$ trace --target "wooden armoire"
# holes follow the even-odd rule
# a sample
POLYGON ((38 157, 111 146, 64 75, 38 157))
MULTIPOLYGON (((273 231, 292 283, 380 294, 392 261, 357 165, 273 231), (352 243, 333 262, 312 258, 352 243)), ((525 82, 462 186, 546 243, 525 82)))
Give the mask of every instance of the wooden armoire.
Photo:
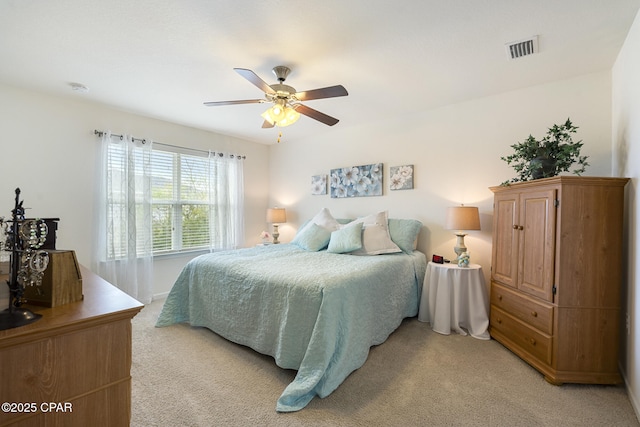
POLYGON ((493 243, 491 278, 490 335, 543 374, 546 380, 553 384, 572 383, 612 384, 621 382, 618 364, 621 306, 622 252, 624 191, 628 178, 612 178, 561 176, 490 188, 494 193, 493 243))

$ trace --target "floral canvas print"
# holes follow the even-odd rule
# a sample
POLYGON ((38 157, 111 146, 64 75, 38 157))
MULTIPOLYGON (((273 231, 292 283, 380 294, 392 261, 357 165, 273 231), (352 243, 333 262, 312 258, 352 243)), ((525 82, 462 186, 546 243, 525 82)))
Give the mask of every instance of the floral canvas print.
POLYGON ((406 165, 400 166, 390 167, 390 190, 398 190, 413 189, 413 165, 406 165))
POLYGON ((383 185, 383 164, 380 163, 366 165, 346 167, 331 170, 330 180, 331 198, 361 197, 366 196, 381 196, 383 185))
POLYGON ((318 175, 312 176, 311 185, 311 195, 327 195, 327 175, 318 175))

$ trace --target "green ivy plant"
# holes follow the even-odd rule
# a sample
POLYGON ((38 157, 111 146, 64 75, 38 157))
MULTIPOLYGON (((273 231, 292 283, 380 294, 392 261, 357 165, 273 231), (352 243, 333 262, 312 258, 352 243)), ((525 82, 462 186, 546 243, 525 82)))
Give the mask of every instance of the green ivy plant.
POLYGON ((538 140, 531 135, 522 142, 511 145, 514 151, 511 155, 500 157, 515 170, 518 176, 502 183, 503 186, 511 183, 527 181, 540 178, 553 177, 562 172, 568 172, 575 163, 577 168, 570 172, 579 175, 583 174, 589 164, 587 161, 588 156, 581 156, 580 152, 583 145, 582 141, 573 142, 572 135, 579 129, 568 119, 564 124, 558 125, 554 124, 543 138, 538 140))

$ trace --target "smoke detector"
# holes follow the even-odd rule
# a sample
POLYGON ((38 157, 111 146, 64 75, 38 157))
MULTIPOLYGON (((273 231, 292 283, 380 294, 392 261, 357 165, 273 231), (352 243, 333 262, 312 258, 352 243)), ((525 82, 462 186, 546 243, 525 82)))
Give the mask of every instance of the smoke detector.
POLYGON ((530 55, 538 52, 538 35, 526 39, 508 43, 505 46, 508 57, 513 60, 521 57, 530 55))
POLYGON ((84 93, 88 92, 90 90, 84 85, 79 83, 71 82, 73 83, 69 83, 69 85, 73 91, 84 93))

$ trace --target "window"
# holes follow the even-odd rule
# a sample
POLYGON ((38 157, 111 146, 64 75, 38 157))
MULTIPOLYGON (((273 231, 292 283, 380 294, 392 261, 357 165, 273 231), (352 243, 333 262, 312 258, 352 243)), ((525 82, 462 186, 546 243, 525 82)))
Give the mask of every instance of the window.
POLYGON ((110 259, 119 259, 132 252, 141 256, 141 250, 145 245, 145 219, 150 216, 152 249, 153 256, 188 251, 234 248, 241 244, 243 231, 242 208, 242 160, 235 158, 157 144, 153 144, 151 150, 134 147, 124 151, 121 144, 110 144, 108 151, 108 219, 111 244, 106 255, 110 259), (136 248, 132 249, 131 232, 135 233, 135 243, 136 248), (150 215, 145 215, 145 209, 150 210, 150 215), (130 212, 131 206, 135 206, 135 212, 130 212), (128 215, 130 226, 125 219, 128 215))
POLYGON ((153 149, 151 159, 152 191, 152 209, 153 253, 157 254, 176 251, 208 249, 211 243, 210 222, 211 212, 211 199, 210 195, 211 183, 210 162, 209 158, 153 149))
POLYGON ((145 178, 148 172, 150 162, 149 151, 126 145, 133 143, 126 141, 120 141, 108 145, 107 149, 106 170, 106 232, 106 259, 110 260, 127 258, 131 254, 136 254, 140 257, 149 252, 150 244, 150 233, 144 233, 146 220, 150 217, 150 205, 144 203, 145 197, 149 190, 148 182, 145 178))

